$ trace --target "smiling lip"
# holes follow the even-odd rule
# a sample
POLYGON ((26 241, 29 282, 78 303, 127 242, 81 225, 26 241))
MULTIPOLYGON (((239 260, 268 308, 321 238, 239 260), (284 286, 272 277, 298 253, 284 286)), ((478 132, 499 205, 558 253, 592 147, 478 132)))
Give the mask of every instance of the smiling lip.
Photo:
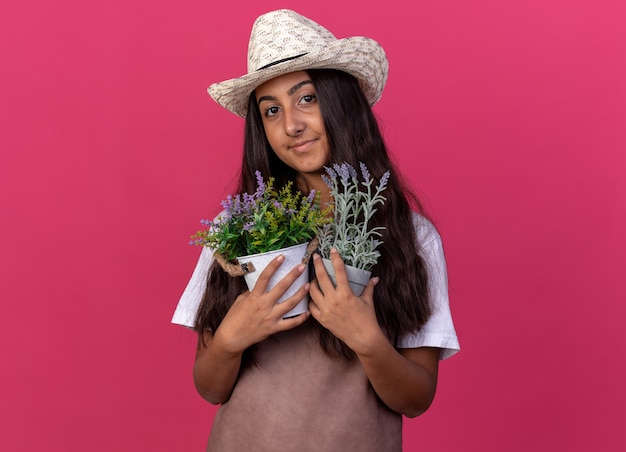
POLYGON ((306 151, 315 140, 311 139, 313 140, 308 140, 299 142, 289 146, 290 149, 295 151, 297 152, 301 152, 306 151))

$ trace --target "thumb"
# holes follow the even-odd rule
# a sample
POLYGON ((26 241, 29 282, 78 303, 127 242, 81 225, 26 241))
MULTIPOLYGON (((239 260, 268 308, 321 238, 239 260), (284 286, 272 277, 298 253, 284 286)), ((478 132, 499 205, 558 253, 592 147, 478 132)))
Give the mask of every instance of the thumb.
POLYGON ((374 290, 375 286, 379 283, 380 279, 379 277, 372 277, 368 282, 361 295, 361 297, 365 297, 369 299, 373 299, 374 290))

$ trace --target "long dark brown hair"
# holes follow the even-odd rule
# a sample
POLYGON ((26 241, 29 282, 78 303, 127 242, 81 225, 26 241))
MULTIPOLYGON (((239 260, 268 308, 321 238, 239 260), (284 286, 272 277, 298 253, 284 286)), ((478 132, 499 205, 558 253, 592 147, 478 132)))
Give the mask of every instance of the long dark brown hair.
MULTIPOLYGON (((371 222, 377 226, 384 226, 379 260, 372 270, 372 276, 381 277, 373 296, 378 323, 391 339, 418 330, 431 315, 431 306, 428 294, 428 276, 413 227, 412 210, 424 212, 418 199, 408 188, 390 158, 376 119, 356 79, 347 73, 334 70, 307 70, 314 85, 322 115, 331 155, 331 164, 346 162, 357 168, 362 161, 373 177, 379 180, 387 169, 391 172, 385 193, 386 201, 377 211, 371 222)), ((283 163, 272 150, 266 137, 259 108, 252 92, 246 121, 243 160, 238 191, 252 193, 256 190, 255 171, 259 170, 265 179, 275 177, 277 187, 296 179, 295 171, 283 163)), ((199 335, 207 328, 215 331, 238 295, 247 289, 243 277, 229 277, 215 261, 209 271, 207 289, 197 315, 195 328, 199 335)), ((319 324, 320 344, 325 352, 351 358, 353 354, 346 345, 319 324)))

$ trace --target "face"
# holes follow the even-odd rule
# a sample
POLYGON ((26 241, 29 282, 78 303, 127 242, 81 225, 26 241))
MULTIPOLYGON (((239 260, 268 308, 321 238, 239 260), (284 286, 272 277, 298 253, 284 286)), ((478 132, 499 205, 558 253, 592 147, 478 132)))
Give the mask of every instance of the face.
POLYGON ((272 148, 278 157, 286 164, 302 175, 319 174, 323 171, 323 166, 328 164, 330 160, 330 154, 327 139, 314 85, 306 72, 302 71, 287 74, 277 77, 258 87, 255 92, 257 102, 261 115, 266 136, 272 148))

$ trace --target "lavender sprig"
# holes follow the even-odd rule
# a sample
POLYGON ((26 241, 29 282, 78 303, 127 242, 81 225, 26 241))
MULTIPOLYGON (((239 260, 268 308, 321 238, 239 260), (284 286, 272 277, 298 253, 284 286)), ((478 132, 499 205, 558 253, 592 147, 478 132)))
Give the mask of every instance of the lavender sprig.
POLYGON ((376 211, 376 205, 385 203, 386 198, 381 194, 386 188, 390 174, 387 170, 381 177, 377 186, 372 186, 375 182, 365 164, 359 161, 362 180, 359 180, 356 170, 349 164, 345 162, 341 164, 334 164, 330 167, 325 167, 326 174, 322 175, 322 179, 330 189, 333 200, 332 205, 334 221, 318 228, 318 237, 320 241, 320 252, 323 257, 330 258, 330 248, 335 247, 339 252, 346 264, 366 270, 371 270, 378 260, 380 253, 377 248, 383 243, 380 239, 383 227, 370 227, 369 223, 376 211))

